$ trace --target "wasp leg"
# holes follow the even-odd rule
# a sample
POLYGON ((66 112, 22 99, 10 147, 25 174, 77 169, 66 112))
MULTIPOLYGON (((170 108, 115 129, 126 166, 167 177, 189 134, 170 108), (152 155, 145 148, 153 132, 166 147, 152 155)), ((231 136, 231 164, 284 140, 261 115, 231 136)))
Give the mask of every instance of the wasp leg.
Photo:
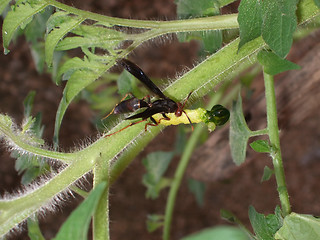
POLYGON ((149 105, 151 102, 151 100, 150 95, 148 95, 144 97, 143 96, 142 100, 146 100, 146 101, 149 105))
POLYGON ((105 138, 111 136, 120 132, 132 126, 145 121, 148 119, 144 119, 136 122, 131 123, 125 127, 113 133, 109 134, 108 134, 104 136, 105 138))
MULTIPOLYGON (((158 122, 159 125, 161 121, 164 120, 170 121, 170 118, 168 117, 163 113, 162 112, 163 118, 160 118, 158 122)), ((185 114, 191 126, 193 132, 194 128, 193 123, 191 121, 189 117, 185 111, 183 110, 182 112, 185 114)))
POLYGON ((163 119, 162 117, 159 121, 160 123, 160 120, 165 119, 163 120, 168 120, 169 122, 170 118, 164 113, 162 113, 163 119))
POLYGON ((158 122, 151 116, 150 118, 152 122, 153 123, 146 123, 145 127, 145 131, 147 131, 147 126, 158 126, 160 121, 158 122))
POLYGON ((191 91, 188 95, 186 99, 184 101, 181 107, 182 113, 184 113, 186 116, 192 128, 192 132, 194 129, 194 127, 189 117, 183 109, 184 109, 186 103, 190 97, 193 91, 191 91))
POLYGON ((167 117, 165 113, 162 113, 163 118, 160 118, 158 122, 159 125, 162 120, 170 121, 170 118, 168 116, 167 117))

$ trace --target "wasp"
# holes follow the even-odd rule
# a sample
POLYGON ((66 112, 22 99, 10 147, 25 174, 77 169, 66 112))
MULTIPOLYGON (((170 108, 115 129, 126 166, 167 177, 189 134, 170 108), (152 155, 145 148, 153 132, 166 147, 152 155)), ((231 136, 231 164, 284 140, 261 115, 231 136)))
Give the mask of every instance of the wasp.
POLYGON ((184 110, 185 105, 192 92, 187 97, 183 103, 177 102, 173 100, 164 94, 137 65, 126 59, 120 59, 119 64, 131 74, 143 83, 158 99, 151 101, 149 96, 139 99, 135 97, 132 97, 119 103, 107 117, 111 114, 120 114, 134 112, 140 109, 145 109, 142 111, 126 118, 126 120, 141 119, 141 120, 131 123, 127 126, 113 133, 106 135, 105 137, 110 136, 122 131, 131 126, 146 121, 150 118, 151 122, 146 123, 145 130, 147 130, 147 126, 156 126, 160 124, 165 125, 191 124, 193 130, 193 123, 204 122, 211 125, 210 129, 214 129, 214 127, 222 125, 228 121, 230 114, 227 109, 220 105, 216 105, 209 111, 202 108, 194 109, 188 109, 184 110))

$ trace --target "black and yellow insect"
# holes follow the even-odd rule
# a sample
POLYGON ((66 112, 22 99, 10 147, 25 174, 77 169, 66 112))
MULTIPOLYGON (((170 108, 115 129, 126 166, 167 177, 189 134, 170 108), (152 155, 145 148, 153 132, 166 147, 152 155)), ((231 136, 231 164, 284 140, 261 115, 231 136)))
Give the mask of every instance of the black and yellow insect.
POLYGON ((167 125, 190 124, 202 122, 207 123, 209 130, 214 130, 216 126, 224 125, 228 121, 230 114, 227 109, 220 105, 216 105, 209 111, 202 108, 192 109, 184 109, 186 103, 191 94, 191 92, 183 103, 176 102, 165 95, 163 93, 149 78, 139 67, 130 61, 123 58, 119 63, 130 73, 138 79, 153 93, 159 98, 152 102, 149 97, 147 97, 140 99, 133 97, 129 99, 121 101, 108 116, 113 113, 118 114, 134 112, 140 109, 144 109, 144 111, 135 114, 126 118, 128 120, 137 119, 142 118, 139 121, 130 123, 129 125, 113 133, 106 135, 105 137, 113 135, 133 125, 146 121, 149 119, 152 121, 146 123, 145 130, 147 130, 147 126, 167 125))

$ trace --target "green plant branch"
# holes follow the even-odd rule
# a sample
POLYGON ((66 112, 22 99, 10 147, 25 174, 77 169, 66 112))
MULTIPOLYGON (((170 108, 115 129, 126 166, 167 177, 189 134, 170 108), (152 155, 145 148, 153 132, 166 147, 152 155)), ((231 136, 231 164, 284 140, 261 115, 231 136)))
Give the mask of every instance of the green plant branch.
POLYGON ((102 182, 106 182, 107 185, 100 199, 97 207, 95 212, 93 216, 93 239, 98 240, 106 240, 110 239, 109 226, 109 197, 110 175, 110 161, 106 160, 102 158, 96 162, 94 169, 94 182, 93 180, 94 187, 99 185, 102 182))
MULTIPOLYGON (((90 165, 84 164, 89 162, 80 161, 76 161, 70 165, 61 172, 41 186, 42 187, 37 187, 34 191, 28 192, 24 195, 18 196, 16 198, 10 199, 0 200, 0 208, 1 212, 0 219, 0 236, 2 236, 8 232, 12 228, 25 219, 36 212, 42 207, 47 205, 47 209, 54 209, 54 202, 51 202, 53 197, 66 189, 70 184, 74 182, 83 175, 90 170, 90 165), (80 163, 82 164, 80 168, 80 163)), ((60 195, 62 199, 65 196, 60 195)))
POLYGON ((267 135, 268 133, 268 128, 264 128, 266 129, 262 129, 253 131, 250 132, 250 137, 259 136, 263 135, 267 135))
POLYGON ((270 142, 272 149, 271 155, 273 162, 275 177, 276 177, 277 187, 282 208, 282 212, 284 217, 290 214, 291 210, 288 193, 286 185, 285 178, 284 169, 282 161, 280 143, 278 123, 277 117, 276 102, 273 76, 268 74, 264 72, 264 78, 266 98, 267 116, 268 129, 270 142))
MULTIPOLYGON (((54 204, 61 204, 56 202, 64 198, 65 195, 59 193, 64 191, 69 186, 94 168, 94 166, 102 161, 101 169, 102 169, 103 163, 111 161, 115 156, 119 155, 128 144, 128 143, 121 141, 122 136, 119 134, 120 138, 118 143, 115 147, 109 148, 112 139, 101 138, 87 147, 79 151, 72 153, 73 157, 73 160, 71 164, 49 180, 45 180, 45 184, 35 186, 21 194, 0 200, 0 209, 1 213, 0 218, 0 236, 4 235, 12 228, 32 214, 38 211, 43 206, 47 206, 48 209, 52 209, 54 204), (58 194, 60 197, 53 201, 51 200, 58 194)), ((131 133, 131 136, 137 136, 142 129, 133 127, 126 131, 126 134, 131 133)), ((104 179, 104 173, 98 173, 97 177, 104 179)), ((28 143, 25 143, 24 146, 28 146, 27 149, 30 147, 28 143)), ((30 151, 28 154, 32 154, 30 151)))
POLYGON ((11 146, 15 149, 19 151, 26 152, 42 157, 52 159, 59 160, 63 162, 64 163, 68 164, 72 162, 74 158, 73 154, 57 152, 48 150, 38 147, 36 147, 28 143, 28 135, 24 135, 23 133, 17 134, 16 135, 12 128, 13 126, 11 125, 12 121, 10 119, 10 124, 6 124, 4 119, 9 117, 2 115, 1 114, 0 121, 0 133, 2 133, 9 141, 11 146))
POLYGON ((87 191, 83 190, 78 187, 74 185, 71 185, 69 188, 70 190, 76 193, 83 198, 87 198, 89 195, 89 193, 87 191))
POLYGON ((46 3, 53 6, 57 8, 76 15, 99 22, 105 22, 111 25, 125 26, 135 28, 158 29, 163 29, 164 32, 161 34, 172 32, 189 31, 212 30, 225 29, 234 28, 238 28, 237 18, 237 14, 224 15, 211 17, 200 18, 183 20, 161 21, 142 20, 138 20, 119 18, 106 16, 74 8, 54 0, 45 0, 46 3))

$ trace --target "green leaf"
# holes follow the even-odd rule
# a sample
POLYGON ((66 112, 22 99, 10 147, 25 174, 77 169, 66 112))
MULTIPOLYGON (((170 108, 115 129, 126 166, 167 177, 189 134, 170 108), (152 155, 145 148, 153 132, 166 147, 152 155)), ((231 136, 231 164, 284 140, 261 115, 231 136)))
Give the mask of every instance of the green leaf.
POLYGON ((111 48, 107 50, 109 51, 106 51, 111 54, 95 54, 95 48, 91 49, 83 47, 81 49, 83 53, 87 56, 90 61, 97 61, 103 63, 107 63, 111 61, 114 61, 118 56, 118 55, 121 51, 122 50, 115 51, 111 48))
POLYGON ((34 16, 34 17, 31 23, 27 25, 27 26, 24 33, 27 40, 27 41, 33 43, 29 45, 31 50, 32 57, 35 64, 36 68, 39 73, 42 73, 44 68, 45 62, 45 47, 44 38, 46 30, 46 23, 53 11, 53 7, 49 6, 46 8, 40 13, 34 16))
POLYGON ((33 107, 34 99, 36 92, 34 91, 30 91, 27 96, 24 100, 23 102, 24 108, 24 117, 27 118, 31 116, 31 112, 33 107))
POLYGON ((253 235, 244 225, 233 213, 227 210, 223 209, 221 209, 220 212, 221 218, 226 220, 233 224, 237 224, 240 229, 244 232, 246 233, 250 240, 251 239, 255 239, 253 235))
POLYGON ((74 59, 66 62, 60 71, 59 70, 58 76, 61 76, 61 74, 65 73, 65 77, 69 77, 70 73, 71 75, 67 83, 63 93, 63 96, 60 102, 56 117, 55 124, 54 141, 56 145, 58 142, 58 137, 61 124, 63 118, 68 106, 77 94, 90 84, 99 78, 107 69, 107 65, 102 64, 97 62, 91 62, 86 60, 82 61, 79 57, 74 59))
POLYGON ((63 39, 65 35, 81 24, 85 19, 80 17, 73 16, 67 15, 69 14, 61 11, 57 12, 50 17, 47 24, 47 36, 45 44, 45 49, 46 61, 48 66, 51 66, 52 62, 53 56, 54 51, 58 43, 63 39))
POLYGON ((280 222, 278 217, 273 214, 266 216, 257 212, 256 211, 253 206, 249 206, 249 216, 252 227, 256 235, 259 240, 274 240, 273 236, 274 236, 275 232, 280 228, 282 223, 280 222))
MULTIPOLYGON (((92 72, 102 73, 107 70, 105 65, 95 61, 91 61, 86 58, 83 59, 83 60, 77 57, 76 57, 69 59, 59 68, 58 73, 56 78, 56 82, 57 84, 62 76, 62 80, 69 80, 74 73, 80 70, 92 72)), ((77 80, 81 82, 81 78, 77 80)))
POLYGON ((9 116, 2 114, 0 114, 0 134, 1 138, 3 133, 4 135, 4 132, 12 131, 13 126, 13 122, 11 118, 9 116))
MULTIPOLYGON (((50 71, 52 78, 56 83, 58 86, 61 82, 58 80, 57 79, 58 71, 61 66, 62 62, 62 58, 63 60, 65 56, 68 59, 66 52, 65 52, 58 51, 54 52, 53 56, 52 67, 47 71, 50 71)), ((45 61, 45 56, 44 59, 45 61)))
POLYGON ((147 188, 146 197, 149 198, 149 197, 153 199, 157 198, 159 195, 160 190, 170 185, 171 181, 171 180, 162 177, 167 169, 171 161, 173 156, 173 152, 154 152, 150 154, 142 161, 148 173, 144 174, 142 182, 147 188))
POLYGON ((86 58, 83 60, 77 57, 73 57, 75 58, 68 59, 58 70, 58 72, 56 76, 56 81, 55 79, 56 84, 60 84, 62 77, 62 80, 68 80, 75 71, 81 69, 89 69, 88 66, 88 62, 86 58))
POLYGON ((48 5, 45 1, 35 0, 34 1, 26 2, 22 2, 20 1, 15 4, 11 11, 9 11, 4 20, 3 25, 2 33, 3 41, 3 45, 5 50, 5 54, 9 52, 8 47, 12 39, 13 35, 18 28, 19 27, 24 28, 26 24, 28 24, 32 19, 34 15, 40 12, 48 6, 48 5))
POLYGON ((88 197, 73 211, 67 220, 62 226, 59 231, 57 235, 54 239, 57 240, 73 239, 82 240, 86 240, 87 238, 88 231, 91 218, 95 211, 101 196, 105 189, 107 184, 106 182, 102 182, 92 190, 88 197))
POLYGON ((29 132, 31 136, 32 134, 33 136, 33 140, 35 140, 40 143, 38 144, 40 145, 44 143, 43 140, 41 140, 43 132, 43 126, 41 126, 42 117, 42 113, 38 113, 35 118, 31 116, 33 105, 35 95, 35 91, 30 91, 26 98, 25 98, 23 103, 24 105, 24 117, 25 121, 23 122, 22 129, 23 132, 29 132), (38 140, 35 139, 38 138, 38 140))
POLYGON ((79 47, 92 48, 96 47, 108 50, 109 51, 113 49, 119 45, 121 41, 123 41, 125 37, 125 34, 119 31, 101 26, 81 25, 72 30, 72 33, 78 35, 71 37, 67 37, 60 41, 56 49, 57 51, 73 49, 79 47))
POLYGON ((313 240, 320 239, 320 219, 310 215, 291 213, 291 214, 285 217, 283 225, 275 235, 275 239, 278 240, 294 240, 298 239, 309 240, 313 240))
MULTIPOLYGON (((219 1, 215 0, 204 0, 200 1, 186 0, 176 0, 178 18, 182 19, 197 18, 197 17, 214 16, 220 14, 220 5, 219 1)), ((193 39, 202 41, 202 50, 205 54, 212 53, 216 51, 221 48, 222 44, 222 31, 199 31, 201 32, 183 33, 179 33, 178 38, 181 42, 193 40, 193 39)))
POLYGON ((189 190, 193 193, 196 198, 197 203, 199 206, 203 206, 204 204, 204 199, 205 187, 206 187, 204 183, 193 179, 188 179, 188 184, 189 190))
POLYGON ((72 76, 68 82, 64 90, 62 99, 61 99, 57 112, 55 122, 55 126, 54 141, 56 145, 58 143, 58 139, 60 127, 65 113, 70 103, 77 94, 85 87, 91 83, 99 77, 100 75, 87 70, 77 70, 72 76))
POLYGON ((180 240, 208 240, 206 239, 215 240, 248 240, 248 237, 246 233, 245 233, 240 229, 236 227, 228 226, 219 226, 217 227, 209 228, 193 234, 189 236, 183 238, 180 240))
POLYGON ((11 1, 12 0, 0 0, 0 14, 2 14, 4 10, 9 4, 11 1))
POLYGON ((36 219, 34 219, 28 218, 27 222, 28 226, 28 236, 29 236, 31 240, 45 240, 44 236, 42 235, 41 230, 39 226, 38 220, 36 219))
MULTIPOLYGON (((134 93, 134 92, 137 87, 135 79, 131 74, 126 71, 123 71, 119 76, 118 81, 117 79, 118 90, 119 94, 123 96, 128 93, 134 93)), ((135 93, 134 95, 136 96, 135 93)))
POLYGON ((300 66, 285 59, 280 58, 280 57, 272 52, 264 50, 263 50, 258 53, 257 58, 260 63, 263 67, 264 71, 270 75, 275 75, 285 71, 297 69, 301 69, 301 67, 300 66))
POLYGON ((320 7, 320 0, 314 0, 314 2, 319 9, 320 7))
POLYGON ((238 11, 239 11, 238 18, 240 34, 240 41, 238 49, 240 49, 243 45, 252 40, 260 36, 261 34, 262 20, 261 1, 259 0, 242 0, 240 3, 238 11))
POLYGON ((31 54, 37 71, 40 73, 43 73, 44 68, 45 64, 45 59, 44 46, 44 42, 40 42, 40 41, 38 42, 30 45, 31 54))
POLYGON ((212 31, 200 32, 202 41, 203 43, 203 50, 205 54, 212 53, 213 53, 220 49, 222 45, 223 41, 223 36, 221 31, 219 30, 215 30, 217 31, 212 31))
MULTIPOLYGON (((23 174, 20 182, 24 185, 31 183, 34 179, 50 169, 50 167, 47 162, 43 161, 43 159, 39 156, 37 156, 22 154, 18 151, 13 150, 11 154, 12 158, 16 158, 15 167, 16 171, 20 174, 24 173, 23 174)), ((25 120, 22 126, 22 131, 25 135, 25 139, 31 143, 36 146, 40 146, 44 144, 42 137, 44 127, 41 125, 42 117, 41 113, 38 113, 34 119, 31 115, 35 94, 35 91, 30 91, 26 98, 24 100, 24 118, 25 120)))
POLYGON ((222 219, 226 219, 225 220, 230 222, 231 223, 238 223, 239 220, 237 218, 233 213, 225 209, 221 209, 220 211, 220 215, 222 219))
POLYGON ((159 228, 163 226, 164 215, 163 217, 163 215, 151 214, 153 215, 148 215, 147 220, 147 228, 148 232, 153 232, 159 228))
MULTIPOLYGON (((40 170, 43 170, 39 167, 33 167, 32 165, 32 168, 26 170, 22 176, 21 179, 21 183, 26 186, 27 185, 31 183, 33 181, 43 173, 45 172, 40 170)), ((49 164, 48 167, 49 169, 49 164)))
POLYGON ((277 219, 279 228, 283 226, 283 220, 284 220, 282 215, 282 211, 280 207, 280 206, 277 205, 275 209, 275 215, 277 219))
POLYGON ((250 145, 253 150, 260 153, 271 153, 272 148, 271 147, 269 141, 265 140, 257 140, 253 142, 250 145))
POLYGON ((293 40, 293 34, 296 28, 297 24, 297 20, 296 13, 298 0, 269 0, 267 1, 263 1, 263 15, 262 36, 264 40, 268 45, 279 57, 284 58, 288 53, 291 47, 293 40))
POLYGON ((147 170, 148 178, 153 182, 158 182, 161 178, 167 169, 169 164, 172 160, 173 154, 172 152, 166 152, 158 151, 160 152, 155 152, 151 153, 142 161, 147 170))
POLYGON ((16 171, 20 174, 23 173, 22 177, 21 178, 21 182, 24 186, 29 184, 42 174, 47 173, 50 169, 50 165, 39 157, 31 157, 26 155, 22 155, 16 152, 12 152, 11 156, 17 159, 15 163, 15 167, 16 171))
MULTIPOLYGON (((94 83, 88 86, 83 92, 81 96, 88 102, 89 102, 92 109, 100 111, 102 115, 106 115, 106 113, 112 110, 115 105, 119 102, 118 98, 114 96, 114 94, 117 90, 117 86, 111 86, 105 87, 105 79, 101 80, 103 81, 97 81, 94 83)), ((94 125, 98 125, 102 123, 100 119, 95 119, 98 121, 94 123, 94 125)))
POLYGON ((150 92, 145 92, 145 87, 141 88, 139 88, 139 86, 135 77, 127 71, 123 71, 119 76, 117 80, 118 91, 120 95, 124 96, 124 95, 128 93, 132 93, 135 97, 140 98, 144 98, 150 92))
POLYGON ((65 93, 66 102, 69 104, 77 94, 87 86, 93 82, 100 77, 101 73, 99 72, 94 72, 90 70, 84 69, 79 69, 73 73, 67 83, 66 88, 65 86, 66 94, 65 93))
POLYGON ((245 119, 242 110, 242 102, 241 97, 239 94, 238 100, 234 102, 231 110, 230 125, 230 130, 229 134, 231 153, 234 162, 238 165, 239 165, 245 161, 246 151, 248 140, 251 135, 251 131, 248 127, 245 121, 245 119))
MULTIPOLYGON (((176 135, 174 151, 176 155, 181 155, 184 151, 188 138, 187 137, 186 128, 184 126, 180 125, 179 124, 177 130, 176 135)), ((203 134, 204 136, 206 135, 204 134, 203 134)))
POLYGON ((40 41, 42 42, 44 38, 47 26, 46 24, 48 20, 52 14, 54 9, 52 6, 48 6, 42 11, 34 16, 32 22, 31 22, 26 26, 25 31, 25 35, 28 42, 32 42, 32 45, 36 44, 40 41))
POLYGON ((264 172, 262 178, 261 177, 261 182, 268 181, 274 173, 274 170, 271 169, 267 166, 264 167, 264 172))
POLYGON ((175 2, 177 6, 177 13, 179 17, 179 18, 186 19, 192 17, 211 16, 214 11, 214 5, 218 1, 206 0, 199 1, 189 0, 177 0, 179 1, 175 1, 175 2))

